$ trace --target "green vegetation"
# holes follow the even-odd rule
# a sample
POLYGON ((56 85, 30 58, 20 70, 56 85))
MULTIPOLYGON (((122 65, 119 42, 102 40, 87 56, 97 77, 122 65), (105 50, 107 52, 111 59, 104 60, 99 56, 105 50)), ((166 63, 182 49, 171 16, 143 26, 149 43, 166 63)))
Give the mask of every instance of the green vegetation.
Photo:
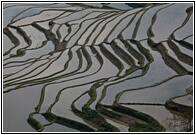
POLYGON ((128 130, 130 131, 128 132, 162 132, 162 130, 159 130, 161 129, 154 126, 155 125, 150 125, 136 124, 135 126, 131 127, 130 126, 128 130))
POLYGON ((177 45, 173 42, 169 40, 167 42, 169 46, 174 52, 178 58, 180 60, 184 62, 185 63, 189 64, 191 67, 193 64, 193 58, 181 52, 177 45))
POLYGON ((8 37, 15 46, 18 46, 20 43, 20 41, 16 38, 17 37, 13 35, 11 31, 10 31, 8 27, 4 27, 6 28, 3 28, 3 33, 7 35, 8 37))
POLYGON ((92 62, 91 58, 89 54, 85 48, 86 47, 81 47, 81 49, 85 58, 86 58, 88 64, 86 68, 88 69, 92 66, 92 62))
POLYGON ((170 67, 176 72, 181 75, 183 75, 188 74, 188 73, 187 69, 182 66, 179 62, 169 55, 167 50, 162 43, 154 43, 153 40, 149 39, 148 38, 148 43, 150 46, 155 48, 162 56, 164 61, 165 61, 166 65, 168 65, 170 67))
POLYGON ((73 104, 72 105, 72 111, 77 115, 82 118, 88 123, 94 127, 97 128, 98 133, 99 131, 110 132, 119 132, 119 129, 108 123, 106 121, 97 111, 91 109, 86 105, 85 104, 82 108, 82 111, 77 110, 73 104))
POLYGON ((33 118, 33 114, 34 113, 30 114, 28 119, 27 120, 27 121, 34 129, 38 131, 42 131, 44 127, 42 127, 44 126, 40 124, 42 123, 40 123, 35 119, 33 118))
POLYGON ((111 46, 116 54, 124 61, 129 65, 132 65, 130 66, 135 65, 135 62, 133 58, 122 49, 119 47, 115 41, 114 40, 111 44, 111 46))
MULTIPOLYGON (((35 108, 35 112, 29 114, 27 121, 36 131, 44 131, 44 127, 52 128, 48 125, 55 123, 85 132, 119 132, 125 129, 131 132, 162 132, 166 130, 154 117, 141 112, 122 105, 162 105, 163 110, 163 104, 155 103, 146 103, 147 100, 142 103, 131 103, 132 99, 126 102, 128 95, 122 95, 134 91, 147 89, 151 92, 149 89, 162 84, 176 77, 180 77, 188 74, 190 75, 194 73, 188 66, 193 66, 193 59, 191 54, 185 54, 185 48, 190 52, 193 50, 193 45, 190 40, 194 34, 187 35, 180 40, 175 40, 175 31, 184 27, 191 18, 193 9, 193 6, 180 4, 184 9, 185 14, 181 14, 184 19, 179 28, 178 24, 173 32, 159 41, 155 41, 156 33, 153 28, 161 17, 158 11, 171 13, 173 10, 167 10, 168 7, 172 9, 174 4, 168 4, 162 6, 163 3, 126 3, 126 5, 120 4, 117 6, 125 6, 127 11, 111 7, 109 3, 103 3, 101 7, 92 6, 84 3, 68 3, 56 4, 56 3, 47 5, 25 4, 31 8, 22 11, 16 15, 10 16, 12 19, 7 27, 3 28, 3 32, 9 39, 6 38, 6 42, 10 43, 9 38, 14 45, 2 46, 5 48, 4 59, 4 67, 3 83, 4 93, 23 88, 28 91, 29 86, 36 86, 31 89, 39 89, 41 93, 39 103, 35 108), (138 38, 137 32, 144 29, 148 31, 144 31, 148 36, 138 38), (28 16, 29 11, 35 8, 39 8, 40 13, 28 16), (33 115, 38 114, 44 115, 45 120, 33 115), (174 53, 170 54, 165 45, 168 45, 174 53), (24 45, 20 43, 19 39, 24 39, 25 43, 24 45), (36 50, 35 56, 25 55, 25 53, 33 54, 36 50), (139 9, 130 9, 127 5, 134 8, 139 9), (119 103, 121 100, 128 103, 119 103), (139 26, 145 23, 149 25, 139 26), (184 66, 181 62, 189 65, 184 66), (45 47, 52 47, 45 50, 45 47), (146 16, 146 21, 142 22, 146 16), (148 18, 149 13, 152 17, 148 18), (34 17, 37 17, 35 22, 34 17), (54 46, 51 46, 51 41, 54 46), (29 32, 31 36, 28 36, 29 32)), ((193 108, 173 103, 172 101, 168 101, 165 106, 170 112, 183 117, 188 121, 190 131, 193 114, 193 108)), ((191 86, 186 92, 193 95, 193 90, 191 86)), ((9 10, 18 5, 3 8, 9 10)), ((180 8, 173 13, 175 13, 181 10, 180 8)), ((160 91, 158 97, 162 96, 160 91)), ((34 99, 23 99, 30 101, 34 99)), ((155 97, 157 93, 152 93, 155 97)), ((163 27, 166 24, 162 23, 163 27)), ((159 32, 164 32, 168 29, 159 32)))
POLYGON ((92 102, 96 100, 96 87, 97 89, 100 85, 101 84, 98 83, 94 84, 88 92, 89 96, 91 97, 87 103, 82 107, 82 111, 80 111, 76 108, 74 104, 76 100, 72 103, 71 107, 73 112, 80 117, 85 121, 94 127, 97 128, 97 132, 103 132, 101 131, 108 132, 119 132, 119 129, 112 125, 107 122, 106 122, 105 118, 101 115, 100 114, 98 111, 94 110, 93 110, 90 108, 89 107, 90 104, 92 104, 92 102))
POLYGON ((10 57, 21 57, 25 55, 25 50, 22 50, 20 49, 16 51, 16 55, 14 54, 10 54, 10 57))
POLYGON ((54 121, 55 123, 59 123, 59 124, 70 127, 70 128, 74 128, 81 131, 86 132, 94 132, 95 130, 86 125, 83 124, 69 119, 63 117, 57 116, 51 113, 47 113, 49 112, 43 114, 43 115, 46 119, 50 121, 54 121))
POLYGON ((131 46, 127 40, 121 40, 124 45, 125 43, 126 48, 129 48, 127 49, 130 53, 130 54, 134 56, 139 62, 141 67, 145 64, 144 63, 145 59, 144 59, 143 55, 142 55, 136 50, 131 46))
POLYGON ((139 50, 146 58, 149 62, 152 62, 154 59, 150 52, 150 51, 143 47, 139 41, 133 40, 131 38, 130 42, 137 45, 137 46, 139 50))
POLYGON ((17 30, 18 33, 23 37, 25 41, 28 45, 29 47, 32 43, 32 40, 28 37, 26 33, 22 28, 10 25, 8 26, 10 27, 17 30))
MULTIPOLYGON (((149 127, 157 127, 153 130, 158 132, 165 131, 165 129, 162 125, 161 126, 159 122, 152 117, 148 115, 141 112, 137 111, 133 109, 128 108, 121 106, 117 105, 119 106, 115 105, 116 106, 112 106, 111 109, 112 109, 119 112, 129 115, 142 120, 146 122, 151 126, 149 127)), ((137 126, 136 126, 137 128, 139 127, 137 126)))
POLYGON ((109 59, 107 60, 109 60, 119 69, 119 73, 122 71, 124 66, 123 65, 120 61, 120 60, 115 57, 112 53, 105 48, 103 44, 100 44, 100 49, 105 57, 109 59))

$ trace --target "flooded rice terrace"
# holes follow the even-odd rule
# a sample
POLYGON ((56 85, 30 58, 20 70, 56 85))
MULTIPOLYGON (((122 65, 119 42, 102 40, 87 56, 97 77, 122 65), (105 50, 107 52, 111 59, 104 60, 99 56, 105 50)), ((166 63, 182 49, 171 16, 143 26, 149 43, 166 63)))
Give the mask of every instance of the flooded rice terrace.
POLYGON ((193 17, 193 3, 37 3, 7 3, 3 2, 3 9, 3 124, 3 132, 10 132, 125 132, 193 132, 193 127, 193 17))

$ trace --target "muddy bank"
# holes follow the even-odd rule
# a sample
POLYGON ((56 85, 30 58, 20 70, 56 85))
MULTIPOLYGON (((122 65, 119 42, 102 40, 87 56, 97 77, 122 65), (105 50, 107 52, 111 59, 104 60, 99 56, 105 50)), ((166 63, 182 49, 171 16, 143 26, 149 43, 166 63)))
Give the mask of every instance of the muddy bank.
POLYGON ((175 114, 188 119, 192 119, 193 117, 193 107, 184 105, 177 103, 174 102, 172 97, 170 100, 166 101, 165 105, 166 109, 167 109, 173 114, 175 114))

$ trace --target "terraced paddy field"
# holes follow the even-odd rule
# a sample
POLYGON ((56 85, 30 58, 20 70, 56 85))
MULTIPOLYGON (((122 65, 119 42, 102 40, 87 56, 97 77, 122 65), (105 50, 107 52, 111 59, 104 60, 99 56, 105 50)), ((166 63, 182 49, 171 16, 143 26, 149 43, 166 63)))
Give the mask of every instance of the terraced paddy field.
POLYGON ((3 131, 6 132, 178 132, 193 131, 193 56, 193 52, 194 48, 193 43, 193 3, 30 3, 3 3, 3 114, 3 131))

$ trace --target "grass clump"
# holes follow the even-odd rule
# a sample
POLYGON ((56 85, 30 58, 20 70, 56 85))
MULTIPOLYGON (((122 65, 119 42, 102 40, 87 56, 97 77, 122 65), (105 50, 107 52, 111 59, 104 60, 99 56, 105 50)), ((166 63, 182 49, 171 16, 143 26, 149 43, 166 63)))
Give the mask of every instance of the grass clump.
POLYGON ((25 55, 25 51, 20 49, 16 51, 16 54, 10 54, 10 57, 20 57, 25 55))
POLYGON ((42 131, 44 127, 43 128, 43 124, 42 126, 41 123, 37 121, 37 120, 32 117, 33 114, 30 114, 29 119, 28 117, 27 122, 37 131, 42 131))

